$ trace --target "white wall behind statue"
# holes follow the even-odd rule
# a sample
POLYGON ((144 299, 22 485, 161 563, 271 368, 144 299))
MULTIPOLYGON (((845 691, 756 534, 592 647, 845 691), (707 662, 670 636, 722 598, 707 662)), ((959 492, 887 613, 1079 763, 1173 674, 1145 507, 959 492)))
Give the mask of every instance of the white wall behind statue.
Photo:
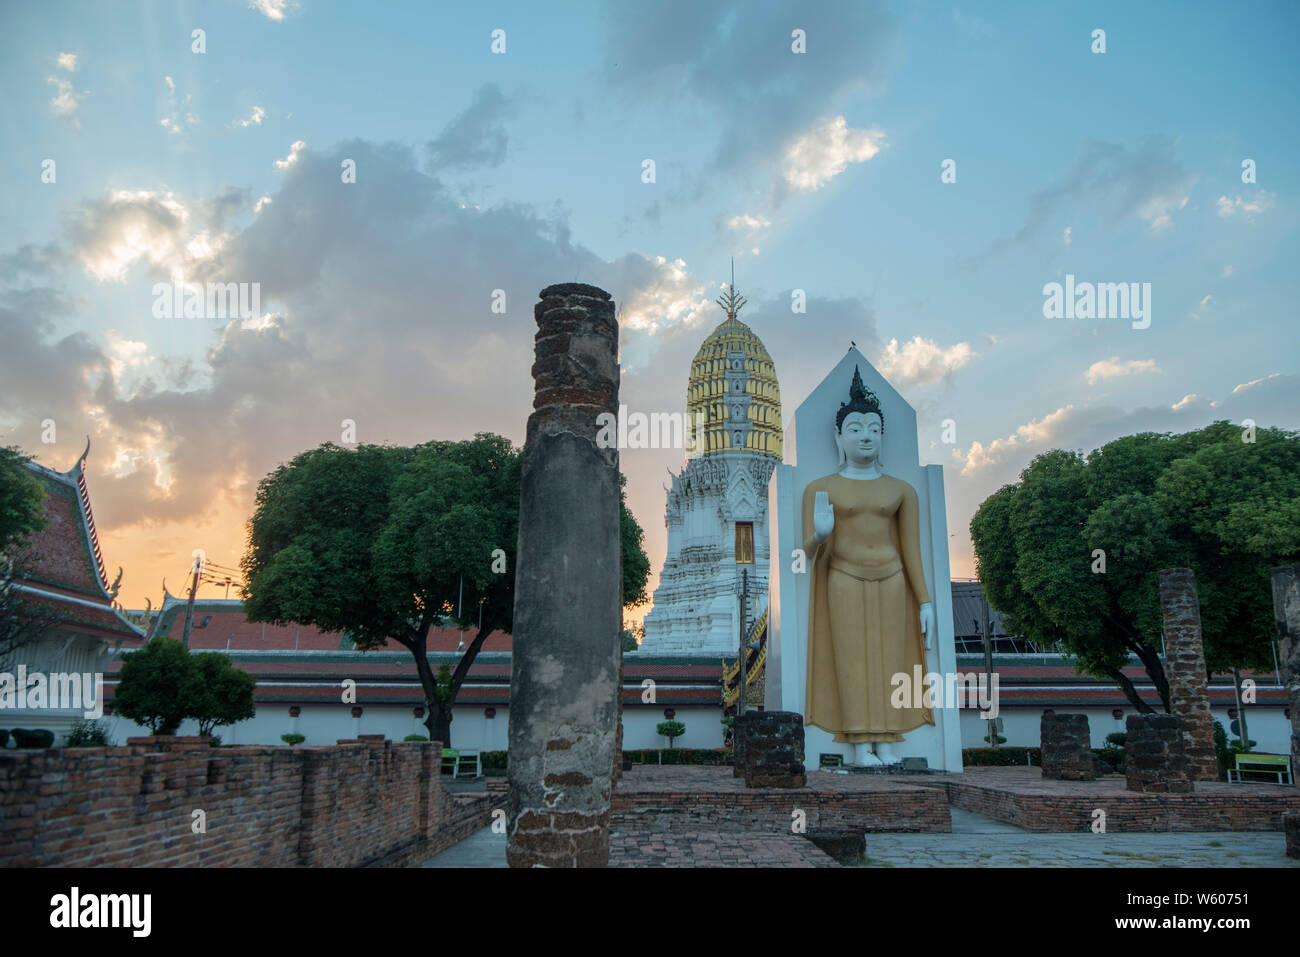
MULTIPOLYGON (((835 442, 835 420, 841 404, 846 403, 856 366, 867 389, 875 393, 881 406, 884 428, 879 464, 884 473, 908 482, 918 493, 922 564, 937 626, 932 649, 927 654, 927 670, 943 676, 954 672, 956 666, 954 644, 946 516, 941 465, 920 465, 916 413, 898 391, 855 349, 851 349, 798 407, 785 430, 784 464, 776 467, 769 486, 769 519, 774 537, 770 569, 770 639, 765 708, 804 713, 808 616, 811 560, 805 560, 802 573, 793 571, 795 551, 812 532, 802 528, 802 497, 805 487, 815 479, 837 472, 841 464, 835 442)), ((934 710, 935 722, 907 733, 897 749, 904 757, 925 757, 931 768, 961 772, 960 727, 956 710, 942 707, 950 703, 942 700, 934 710)), ((831 733, 805 726, 807 768, 816 769, 820 753, 846 754, 849 746, 834 743, 831 733)))

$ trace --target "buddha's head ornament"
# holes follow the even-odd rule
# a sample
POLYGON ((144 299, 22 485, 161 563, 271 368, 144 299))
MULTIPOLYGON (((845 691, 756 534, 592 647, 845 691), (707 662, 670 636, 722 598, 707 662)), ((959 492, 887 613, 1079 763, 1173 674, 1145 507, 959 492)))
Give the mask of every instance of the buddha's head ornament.
POLYGON ((850 388, 850 402, 841 404, 836 419, 836 433, 842 431, 843 423, 846 417, 852 413, 871 414, 877 415, 880 419, 882 434, 884 429, 883 420, 883 414, 877 396, 865 387, 861 379, 859 369, 855 365, 855 371, 850 388))

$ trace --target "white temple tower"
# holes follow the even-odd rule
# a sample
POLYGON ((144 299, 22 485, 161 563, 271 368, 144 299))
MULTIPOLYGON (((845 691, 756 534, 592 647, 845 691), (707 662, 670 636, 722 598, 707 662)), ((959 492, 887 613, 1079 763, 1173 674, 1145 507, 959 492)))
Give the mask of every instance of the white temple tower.
POLYGON ((735 655, 739 643, 741 570, 748 570, 749 598, 746 621, 750 628, 766 608, 769 558, 768 485, 774 466, 782 460, 781 399, 774 364, 762 342, 736 315, 746 302, 732 287, 718 302, 726 314, 725 320, 705 339, 692 362, 687 392, 688 423, 693 434, 696 422, 704 422, 705 432, 690 444, 696 451, 668 488, 666 512, 667 552, 640 651, 658 654, 735 655))

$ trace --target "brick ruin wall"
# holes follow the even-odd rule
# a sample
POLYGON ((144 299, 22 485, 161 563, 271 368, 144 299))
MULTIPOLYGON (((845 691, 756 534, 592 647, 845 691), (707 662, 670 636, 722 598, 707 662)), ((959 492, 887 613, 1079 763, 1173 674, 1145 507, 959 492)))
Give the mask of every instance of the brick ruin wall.
POLYGON ((493 808, 504 805, 503 793, 453 800, 440 780, 441 745, 422 742, 393 744, 378 737, 321 747, 210 747, 206 738, 132 738, 126 747, 9 751, 0 753, 0 867, 199 866, 331 867, 401 865, 420 862, 489 822, 493 808), (195 834, 196 811, 202 811, 205 831, 195 834))

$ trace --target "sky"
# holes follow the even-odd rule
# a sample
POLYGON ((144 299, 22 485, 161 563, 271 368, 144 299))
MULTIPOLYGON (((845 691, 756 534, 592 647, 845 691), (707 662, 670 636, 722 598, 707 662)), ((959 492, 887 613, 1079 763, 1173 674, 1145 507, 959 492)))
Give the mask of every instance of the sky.
MULTIPOLYGON (((714 302, 734 269, 746 320, 774 356, 786 420, 853 341, 917 410, 923 461, 944 465, 953 577, 974 576, 968 523, 981 501, 1051 447, 1089 451, 1122 434, 1190 431, 1218 419, 1300 429, 1296 288, 1297 208, 1287 187, 1300 179, 1295 3, 1130 3, 1004 2, 986 4, 671 0, 661 3, 375 3, 217 0, 213 2, 4 4, 0 20, 0 439, 55 470, 71 468, 90 437, 87 478, 109 575, 124 567, 120 600, 129 608, 181 592, 194 548, 227 567, 239 565, 258 480, 301 450, 344 439, 343 420, 354 421, 356 441, 402 444, 496 432, 522 444, 532 396, 532 307, 545 285, 576 280, 606 288, 619 305, 623 402, 634 412, 684 412, 690 358, 723 316, 714 302), (1047 318, 1045 285, 1136 282, 1149 291, 1149 326, 1121 318, 1047 318), (256 282, 260 308, 244 317, 158 315, 156 283, 256 282)), ((627 449, 620 459, 655 579, 665 557, 664 486, 682 451, 627 449)))

